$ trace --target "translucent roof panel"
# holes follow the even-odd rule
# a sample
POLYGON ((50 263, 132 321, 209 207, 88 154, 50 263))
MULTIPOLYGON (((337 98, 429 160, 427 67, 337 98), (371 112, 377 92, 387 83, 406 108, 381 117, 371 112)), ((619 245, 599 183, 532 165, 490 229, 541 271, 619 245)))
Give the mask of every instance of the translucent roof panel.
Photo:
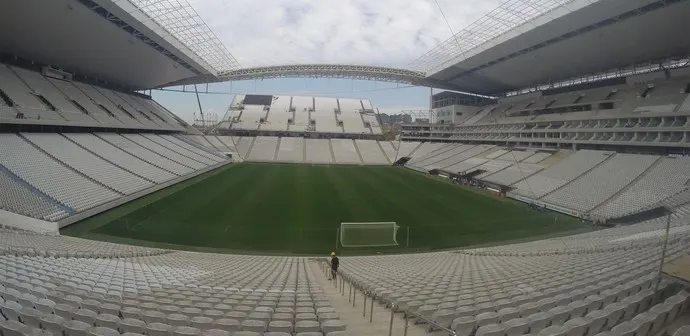
POLYGON ((215 34, 186 0, 113 0, 115 3, 125 1, 130 3, 139 9, 152 20, 189 49, 215 70, 215 74, 239 68, 240 65, 215 34))
POLYGON ((468 26, 420 57, 411 64, 412 69, 423 71, 429 75, 437 72, 453 64, 469 57, 469 52, 523 25, 528 24, 536 18, 544 16, 548 17, 551 12, 559 9, 569 11, 568 5, 573 2, 593 3, 599 0, 509 0, 468 26))

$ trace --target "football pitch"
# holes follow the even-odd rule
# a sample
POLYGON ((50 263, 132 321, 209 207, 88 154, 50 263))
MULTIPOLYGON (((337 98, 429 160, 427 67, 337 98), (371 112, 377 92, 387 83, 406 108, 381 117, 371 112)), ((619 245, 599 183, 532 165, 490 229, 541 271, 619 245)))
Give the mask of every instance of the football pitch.
POLYGON ((146 196, 63 229, 63 234, 95 239, 159 247, 171 247, 203 251, 291 254, 325 254, 335 249, 341 222, 396 222, 400 228, 397 234, 398 247, 369 248, 358 252, 397 252, 433 250, 517 240, 587 230, 576 219, 546 211, 542 212, 529 209, 525 204, 451 184, 404 168, 385 166, 335 166, 243 163, 226 166, 146 196))

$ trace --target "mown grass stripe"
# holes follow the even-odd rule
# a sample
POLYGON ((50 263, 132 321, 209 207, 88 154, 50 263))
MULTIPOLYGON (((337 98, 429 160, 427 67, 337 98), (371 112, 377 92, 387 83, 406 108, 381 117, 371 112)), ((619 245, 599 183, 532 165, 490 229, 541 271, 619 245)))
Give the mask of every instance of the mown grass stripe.
MULTIPOLYGON (((585 229, 576 219, 554 213, 535 211, 520 203, 473 191, 397 167, 332 166, 243 163, 208 173, 68 227, 63 233, 78 236, 119 241, 206 250, 309 254, 327 253, 334 249, 337 230, 342 222, 393 221, 403 228, 398 235, 398 242, 406 242, 406 228, 410 227, 410 251, 441 249, 514 240, 585 229)), ((365 249, 358 252, 376 252, 407 251, 402 247, 365 249)))

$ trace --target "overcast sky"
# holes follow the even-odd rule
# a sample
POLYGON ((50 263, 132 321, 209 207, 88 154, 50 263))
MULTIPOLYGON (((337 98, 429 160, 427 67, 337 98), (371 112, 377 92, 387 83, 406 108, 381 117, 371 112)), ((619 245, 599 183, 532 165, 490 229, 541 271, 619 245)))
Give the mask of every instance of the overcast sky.
MULTIPOLYGON (((345 63, 405 67, 421 55, 452 35, 434 0, 188 0, 243 67, 284 64, 309 63, 345 63)), ((300 79, 253 81, 233 83, 231 91, 229 83, 213 86, 218 91, 244 93, 285 94, 311 94, 317 96, 336 96, 370 98, 375 106, 387 111, 428 107, 428 88, 393 89, 397 86, 386 83, 365 83, 354 81, 300 79)), ((503 0, 437 0, 455 33, 501 4, 503 0)), ((154 93, 154 98, 186 120, 192 120, 192 113, 198 111, 194 94, 154 93)), ((232 99, 232 94, 201 97, 204 107, 222 115, 232 99)))

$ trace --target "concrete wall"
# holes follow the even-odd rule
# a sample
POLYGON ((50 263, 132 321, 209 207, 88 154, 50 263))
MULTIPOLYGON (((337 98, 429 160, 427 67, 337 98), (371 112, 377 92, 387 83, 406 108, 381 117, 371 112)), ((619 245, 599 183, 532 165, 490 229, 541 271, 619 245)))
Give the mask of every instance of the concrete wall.
POLYGON ((58 233, 58 223, 54 222, 49 222, 29 217, 6 211, 0 209, 0 223, 1 225, 23 230, 41 233, 58 233))

